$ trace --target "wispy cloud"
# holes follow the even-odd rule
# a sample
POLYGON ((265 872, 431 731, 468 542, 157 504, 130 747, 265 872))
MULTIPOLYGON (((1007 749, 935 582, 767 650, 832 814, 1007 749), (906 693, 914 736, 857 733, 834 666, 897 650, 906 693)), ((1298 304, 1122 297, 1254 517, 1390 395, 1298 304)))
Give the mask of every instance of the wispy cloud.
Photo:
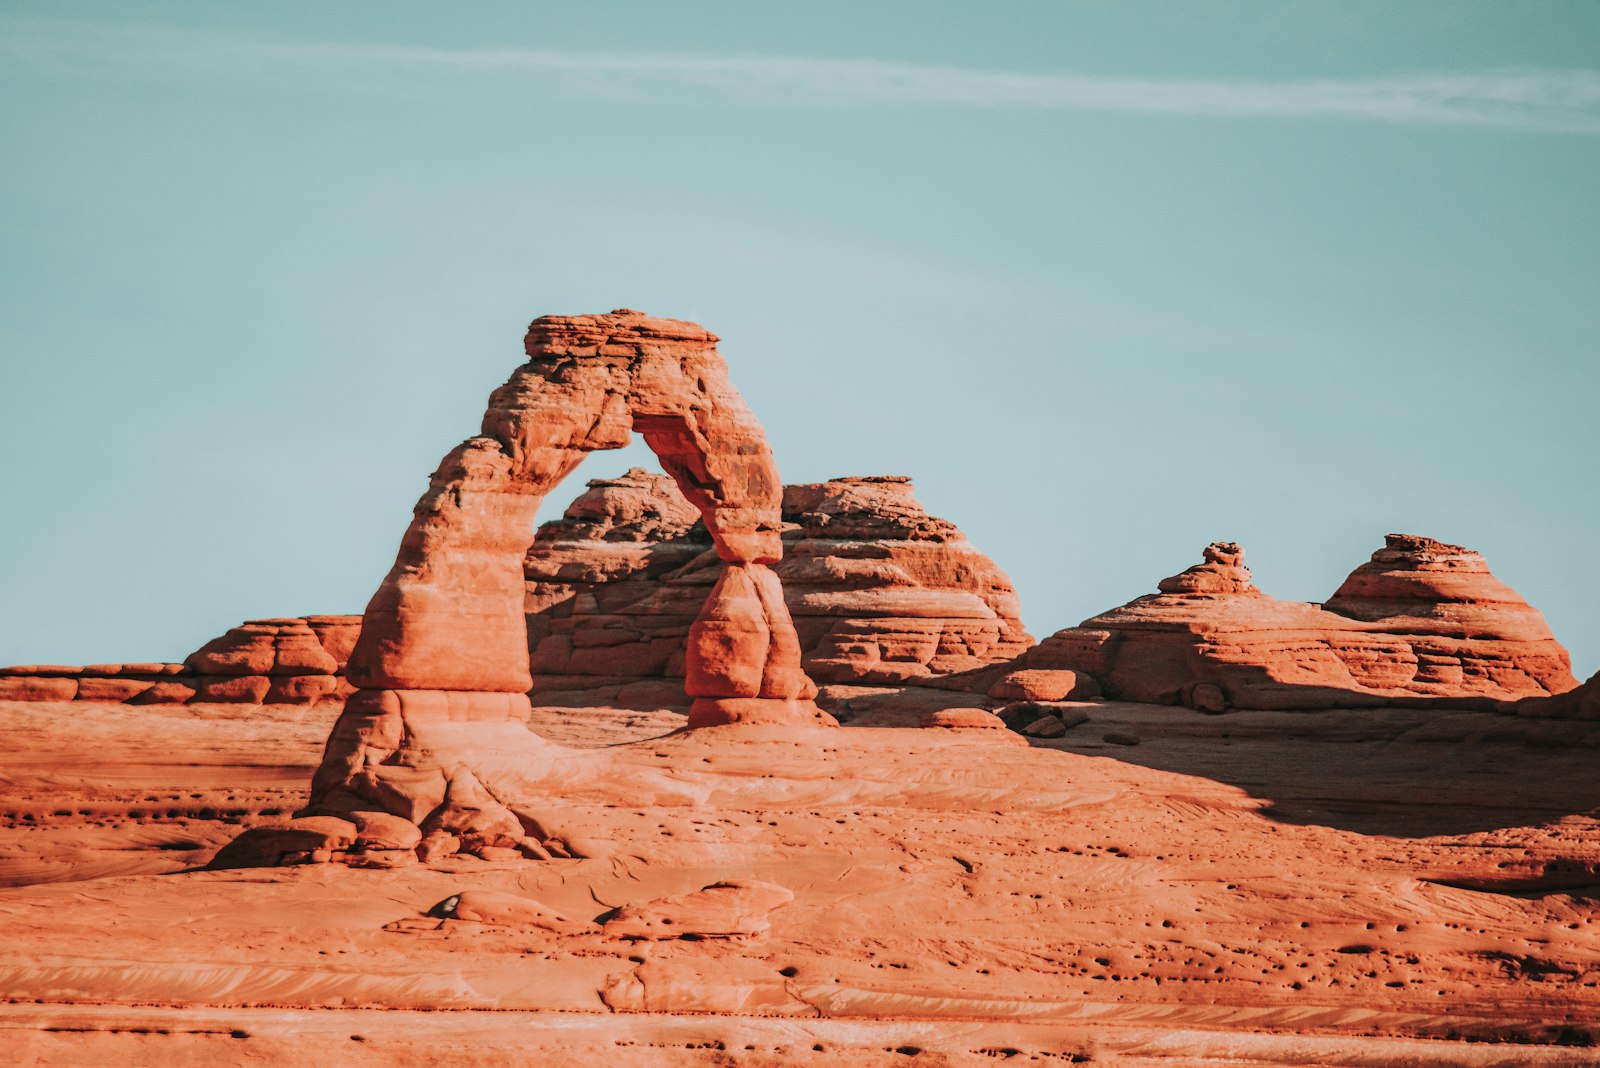
POLYGON ((504 49, 450 49, 397 45, 282 40, 193 30, 48 22, 11 22, 0 38, 0 58, 58 70, 207 74, 231 78, 313 76, 359 88, 394 78, 437 78, 460 84, 491 76, 502 89, 508 76, 561 75, 563 91, 657 90, 668 84, 747 101, 766 97, 855 103, 1142 114, 1299 119, 1331 118, 1397 124, 1470 126, 1600 135, 1600 70, 1503 70, 1296 81, 1186 80, 1024 73, 857 60, 775 57, 594 53, 504 49))

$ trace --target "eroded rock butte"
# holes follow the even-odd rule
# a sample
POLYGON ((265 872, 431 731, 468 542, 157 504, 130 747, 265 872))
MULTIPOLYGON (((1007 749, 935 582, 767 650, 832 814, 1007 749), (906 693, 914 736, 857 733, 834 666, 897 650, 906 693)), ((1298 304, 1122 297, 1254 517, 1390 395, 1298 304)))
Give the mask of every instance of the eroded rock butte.
MULTIPOLYGON (((947 521, 926 514, 907 477, 844 478, 783 487, 783 560, 775 566, 797 633, 807 675, 821 683, 897 684, 968 670, 1015 657, 1033 644, 1019 620, 1017 595, 1004 573, 947 521)), ((542 704, 672 707, 682 699, 685 641, 695 614, 721 569, 708 531, 669 477, 636 468, 617 478, 592 481, 561 518, 542 525, 525 559, 526 601, 535 701, 542 704)))
POLYGON ((1492 575, 1480 553, 1424 537, 1392 533, 1369 561, 1356 568, 1325 605, 1273 599, 1255 587, 1238 544, 1219 542, 1206 547, 1203 562, 1160 582, 1158 591, 1049 636, 1013 664, 991 691, 1031 672, 1038 687, 1053 678, 1075 684, 1082 672, 1094 677, 1111 699, 1183 705, 1212 713, 1229 709, 1304 709, 1430 704, 1491 709, 1501 702, 1563 693, 1575 686, 1568 655, 1533 607, 1492 575))

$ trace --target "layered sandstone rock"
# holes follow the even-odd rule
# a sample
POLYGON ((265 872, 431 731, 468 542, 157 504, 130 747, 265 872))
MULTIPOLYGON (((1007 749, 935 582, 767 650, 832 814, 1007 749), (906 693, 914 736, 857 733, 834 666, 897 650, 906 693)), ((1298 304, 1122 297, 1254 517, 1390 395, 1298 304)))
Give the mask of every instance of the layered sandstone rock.
POLYGON ((830 683, 901 683, 968 670, 1013 657, 1033 643, 1020 621, 1018 597, 1007 576, 949 521, 929 515, 917 499, 909 477, 846 478, 787 487, 784 496, 787 554, 778 570, 791 594, 791 605, 807 654, 806 667, 813 678, 830 683))
POLYGON ((1480 553, 1412 535, 1390 535, 1368 563, 1359 566, 1325 605, 1277 600, 1256 589, 1237 544, 1217 542, 1206 549, 1203 562, 1160 583, 1159 591, 1048 637, 1017 664, 1027 670, 1086 672, 1098 679, 1107 696, 1121 700, 1184 704, 1204 710, 1326 708, 1436 702, 1488 707, 1499 701, 1561 693, 1574 687, 1568 655, 1533 608, 1490 573, 1480 553))
POLYGON ((799 643, 773 565, 781 559, 781 484, 762 429, 730 383, 714 336, 695 324, 620 311, 605 315, 539 318, 528 328, 525 363, 491 397, 480 432, 447 454, 415 509, 393 567, 368 606, 345 673, 354 686, 314 777, 308 816, 380 811, 418 823, 429 856, 456 848, 478 853, 519 847, 538 819, 506 802, 539 789, 559 755, 527 730, 530 685, 523 566, 540 500, 591 451, 625 446, 633 429, 641 433, 704 523, 721 567, 686 636, 683 671, 692 727, 732 724, 832 724, 813 701, 817 689, 802 669, 799 643))
POLYGON ((491 398, 481 433, 447 455, 417 509, 395 566, 369 605, 348 672, 353 684, 371 690, 525 694, 530 685, 523 609, 522 557, 531 541, 532 519, 543 496, 592 450, 622 447, 637 428, 702 516, 724 567, 690 634, 686 678, 703 720, 739 719, 749 709, 720 703, 745 701, 794 702, 808 701, 814 689, 799 668, 798 648, 770 566, 781 558, 779 504, 781 488, 760 427, 730 384, 712 335, 695 325, 623 310, 609 315, 541 318, 529 327, 528 360, 491 398))
MULTIPOLYGON (((906 477, 862 477, 784 487, 782 506, 784 558, 776 567, 810 677, 824 683, 898 683, 973 669, 1016 656, 1032 644, 1018 617, 1017 596, 1006 576, 950 523, 927 514, 906 477)), ((618 478, 593 481, 561 519, 542 525, 525 559, 526 599, 535 699, 539 702, 673 707, 682 701, 683 639, 719 567, 709 535, 669 478, 635 468, 618 478)))
POLYGON ((197 701, 230 701, 256 703, 311 703, 325 697, 346 695, 350 690, 342 675, 360 629, 360 616, 315 616, 246 621, 205 645, 185 659, 185 668, 191 673, 197 701))
POLYGON ((351 690, 341 676, 360 629, 360 616, 318 616, 247 621, 201 647, 180 663, 103 664, 78 667, 55 665, 26 665, 0 669, 0 699, 47 701, 81 700, 122 701, 138 704, 175 704, 203 702, 311 704, 325 697, 342 697, 351 690))
POLYGON ((618 478, 591 481, 561 518, 541 525, 524 559, 524 599, 535 702, 542 704, 611 703, 623 708, 688 707, 682 682, 689 629, 717 575, 718 564, 710 534, 669 476, 634 467, 618 478), (711 566, 681 573, 707 555, 711 566))
POLYGON ((194 697, 195 690, 184 666, 170 663, 134 663, 130 664, 100 664, 81 666, 32 664, 0 668, 0 700, 51 702, 79 700, 152 703, 182 703, 194 697))
MULTIPOLYGON (((890 685, 923 681, 1012 659, 1033 644, 1018 618, 1017 595, 1004 573, 947 521, 927 514, 907 477, 852 477, 785 487, 781 506, 784 559, 776 565, 809 676, 823 683, 890 685)), ((541 525, 525 560, 525 599, 535 701, 542 704, 593 704, 688 710, 684 681, 687 634, 722 568, 710 534, 670 476, 635 468, 616 478, 593 480, 561 518, 541 525)), ((118 679, 118 696, 140 694, 139 700, 307 703, 352 692, 343 672, 361 626, 359 615, 250 620, 192 653, 182 665, 135 665, 167 672, 163 678, 118 679)), ((0 681, 7 692, 50 700, 71 699, 79 684, 64 679, 89 669, 52 668, 53 677, 0 681)), ((1056 699, 1070 694, 1045 687, 1019 689, 1011 696, 1056 699)), ((84 692, 106 700, 106 687, 96 684, 84 692)), ((1070 697, 1092 692, 1079 685, 1070 697)))

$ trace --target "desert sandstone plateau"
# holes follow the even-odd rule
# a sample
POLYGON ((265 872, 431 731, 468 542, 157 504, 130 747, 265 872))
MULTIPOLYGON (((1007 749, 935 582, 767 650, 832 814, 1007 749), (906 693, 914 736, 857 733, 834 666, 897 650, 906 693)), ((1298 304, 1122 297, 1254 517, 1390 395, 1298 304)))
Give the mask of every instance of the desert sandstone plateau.
POLYGON ((15 1064, 273 1064, 1018 1065, 1600 1065, 1600 676, 1581 686, 1543 618, 1471 549, 1394 533, 1320 605, 1278 600, 1256 588, 1238 544, 1219 542, 1153 593, 1034 642, 1007 576, 950 522, 928 515, 905 476, 858 476, 785 486, 760 424, 734 388, 714 336, 695 324, 625 311, 534 320, 523 362, 491 397, 479 431, 442 458, 365 613, 248 620, 175 663, 21 666, 0 670, 0 918, 0 1050, 15 1064), (541 503, 590 451, 619 448, 637 431, 665 469, 590 481, 560 516, 534 527, 541 503))

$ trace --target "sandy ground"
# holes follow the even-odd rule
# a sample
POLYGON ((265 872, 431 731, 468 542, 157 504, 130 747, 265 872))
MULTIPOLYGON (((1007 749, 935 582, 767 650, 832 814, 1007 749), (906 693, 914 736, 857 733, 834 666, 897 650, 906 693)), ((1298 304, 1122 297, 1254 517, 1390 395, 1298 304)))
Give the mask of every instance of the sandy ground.
POLYGON ((548 742, 548 795, 534 798, 540 821, 583 847, 587 859, 495 864, 464 858, 385 871, 332 865, 211 872, 200 867, 239 830, 290 814, 302 801, 334 710, 275 707, 0 703, 0 1059, 23 1064, 401 1063, 786 1064, 1600 1065, 1600 726, 1439 712, 1243 713, 1209 717, 1175 708, 1095 703, 1064 739, 1028 747, 999 732, 895 729, 670 732, 682 721, 666 713, 539 710, 530 725, 548 742), (580 919, 731 878, 779 883, 797 895, 760 938, 630 941, 588 924, 566 933, 420 918, 437 901, 464 890, 508 891, 580 919))

